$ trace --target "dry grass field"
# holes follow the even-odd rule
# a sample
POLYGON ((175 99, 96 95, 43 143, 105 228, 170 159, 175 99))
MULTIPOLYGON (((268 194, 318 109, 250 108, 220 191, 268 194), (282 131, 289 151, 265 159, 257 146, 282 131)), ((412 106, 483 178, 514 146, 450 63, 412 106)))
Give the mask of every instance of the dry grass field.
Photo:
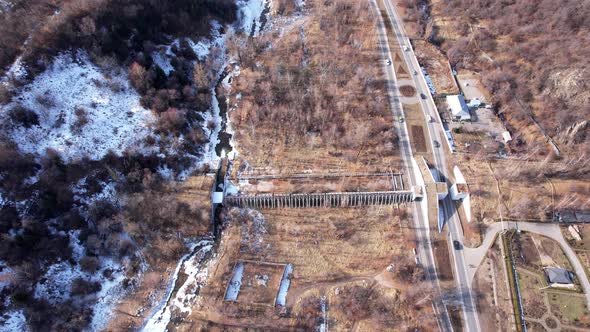
POLYGON ((280 174, 301 173, 305 171, 323 172, 344 171, 350 172, 401 169, 395 134, 392 124, 393 118, 387 102, 382 68, 383 64, 378 52, 376 30, 374 23, 376 19, 368 1, 306 1, 305 18, 285 23, 280 33, 267 34, 255 40, 239 53, 244 60, 252 53, 257 61, 242 65, 240 75, 235 79, 230 104, 237 107, 228 113, 235 132, 235 145, 240 157, 247 161, 252 169, 262 168, 280 174))
POLYGON ((217 259, 208 276, 207 286, 202 289, 199 308, 186 320, 172 325, 179 330, 211 329, 217 327, 262 329, 271 327, 276 330, 297 329, 307 330, 318 326, 322 316, 321 307, 316 305, 323 297, 328 304, 328 319, 331 330, 348 330, 355 326, 380 330, 398 330, 412 327, 431 328, 437 325, 431 314, 431 307, 428 295, 428 282, 422 280, 421 272, 415 265, 412 250, 415 246, 414 235, 404 207, 371 207, 356 209, 291 209, 259 211, 234 209, 224 211, 227 226, 218 250, 217 259), (265 304, 275 294, 280 273, 264 270, 268 263, 292 264, 293 270, 285 308, 256 304, 261 298, 265 304), (244 281, 236 302, 224 301, 225 290, 232 277, 235 262, 246 261, 250 266, 244 270, 244 280, 252 280, 252 276, 269 275, 267 287, 244 281))
POLYGON ((290 178, 237 178, 236 182, 241 193, 248 194, 289 193, 357 192, 408 190, 410 189, 407 184, 408 180, 405 175, 384 173, 384 174, 337 176, 326 176, 324 177, 314 176, 290 178))

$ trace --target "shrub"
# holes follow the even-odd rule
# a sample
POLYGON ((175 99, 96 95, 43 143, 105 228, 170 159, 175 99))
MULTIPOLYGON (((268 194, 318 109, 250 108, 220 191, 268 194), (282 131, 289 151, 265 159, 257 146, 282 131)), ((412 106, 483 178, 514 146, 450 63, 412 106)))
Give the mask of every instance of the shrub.
POLYGON ((35 125, 39 125, 39 116, 33 111, 21 105, 17 105, 9 111, 9 115, 12 121, 25 127, 25 128, 29 128, 35 125))
POLYGON ((89 121, 87 111, 82 107, 79 106, 75 108, 75 112, 74 113, 76 117, 76 120, 72 123, 70 128, 72 132, 76 133, 80 133, 82 129, 89 121))
POLYGON ((72 281, 71 287, 71 293, 74 295, 85 295, 92 294, 97 292, 101 290, 101 285, 99 282, 86 280, 82 278, 77 278, 72 281))

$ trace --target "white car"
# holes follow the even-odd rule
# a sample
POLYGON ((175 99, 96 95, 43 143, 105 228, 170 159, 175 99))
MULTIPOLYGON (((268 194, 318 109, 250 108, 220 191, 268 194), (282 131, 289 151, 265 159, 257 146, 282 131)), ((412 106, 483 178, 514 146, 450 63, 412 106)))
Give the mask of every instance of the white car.
POLYGON ((409 51, 409 50, 408 46, 403 46, 403 50, 405 51, 409 51))

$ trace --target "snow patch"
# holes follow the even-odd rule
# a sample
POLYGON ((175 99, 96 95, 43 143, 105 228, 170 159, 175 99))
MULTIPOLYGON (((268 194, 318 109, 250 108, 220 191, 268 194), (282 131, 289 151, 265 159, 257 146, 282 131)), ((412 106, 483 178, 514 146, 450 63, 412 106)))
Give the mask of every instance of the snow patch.
POLYGON ((22 59, 22 56, 19 56, 10 67, 6 73, 6 77, 14 79, 19 80, 25 77, 27 73, 26 67, 25 69, 22 59))
POLYGON ((293 272, 293 268, 292 264, 287 264, 285 267, 284 271, 280 285, 279 291, 276 300, 276 305, 280 305, 284 307, 286 304, 286 297, 290 286, 291 278, 290 280, 291 275, 293 272))
POLYGON ((99 277, 101 282, 101 290, 96 295, 97 301, 94 307, 93 317, 89 329, 91 331, 99 331, 104 329, 110 320, 113 309, 124 294, 123 282, 126 277, 124 271, 118 263, 110 259, 106 259, 101 261, 103 268, 95 274, 98 276, 101 275, 103 271, 108 270, 113 271, 110 278, 99 277))
POLYGON ((80 230, 76 230, 74 231, 69 231, 68 234, 70 241, 70 246, 72 250, 72 258, 76 261, 78 261, 84 257, 86 251, 85 247, 81 244, 79 240, 79 236, 81 232, 80 230))
POLYGON ((73 280, 85 276, 85 273, 81 271, 78 266, 73 266, 66 262, 61 262, 55 264, 50 267, 40 282, 36 285, 34 293, 35 298, 47 300, 50 303, 55 305, 70 299, 71 295, 70 287, 73 280))
MULTIPOLYGON (((56 263, 50 267, 40 282, 36 285, 34 293, 35 298, 42 298, 54 305, 58 305, 72 298, 71 287, 73 281, 78 278, 82 278, 86 280, 96 281, 101 284, 101 289, 95 294, 96 300, 93 310, 93 315, 89 330, 94 331, 102 329, 108 323, 112 309, 118 300, 124 293, 122 283, 125 278, 125 274, 122 267, 117 263, 111 259, 101 259, 101 269, 94 274, 89 274, 81 270, 79 265, 73 266, 67 262, 56 263), (110 277, 106 278, 104 276, 105 271, 110 271, 110 277)), ((79 248, 74 248, 74 255, 81 255, 79 248)))
POLYGON ((23 309, 19 310, 13 310, 5 312, 0 316, 0 332, 29 331, 26 324, 26 320, 23 309))
MULTIPOLYGON (((17 127, 12 131, 11 136, 23 152, 39 155, 43 155, 48 147, 58 151, 66 162, 86 157, 95 160, 100 159, 110 150, 120 155, 126 149, 142 149, 142 139, 150 133, 149 126, 156 120, 151 111, 140 106, 140 97, 130 85, 125 72, 114 73, 108 78, 92 63, 84 52, 78 52, 73 61, 71 53, 62 54, 56 57, 52 65, 44 72, 36 77, 34 81, 24 87, 14 100, 18 100, 21 105, 37 113, 40 125, 31 128, 17 127), (84 120, 88 123, 80 125, 84 120)), ((6 107, 16 106, 14 102, 6 107)))
POLYGON ((211 265, 211 260, 207 261, 205 259, 206 254, 212 249, 213 243, 211 239, 202 240, 191 246, 191 253, 182 257, 172 276, 164 299, 142 329, 143 332, 156 332, 165 331, 167 326, 171 319, 173 310, 179 310, 184 313, 190 313, 193 306, 197 304, 199 299, 198 295, 199 291, 205 284, 209 269, 211 265), (182 270, 187 275, 187 279, 179 288, 173 299, 172 294, 175 287, 179 274, 182 270))
POLYGON ((239 29, 248 35, 253 33, 253 36, 257 36, 260 31, 261 24, 260 19, 265 7, 268 5, 268 0, 238 0, 236 3, 238 7, 238 14, 239 29))
POLYGON ((88 196, 84 187, 87 177, 83 177, 76 185, 74 185, 71 189, 74 195, 74 199, 86 205, 90 205, 96 201, 105 200, 113 203, 117 201, 117 196, 115 184, 114 182, 108 182, 101 181, 100 184, 102 191, 93 195, 89 197, 88 196))
POLYGON ((164 54, 158 52, 154 52, 153 54, 152 52, 152 58, 155 64, 162 69, 167 76, 171 73, 170 72, 174 70, 173 66, 172 66, 170 57, 169 57, 164 54))

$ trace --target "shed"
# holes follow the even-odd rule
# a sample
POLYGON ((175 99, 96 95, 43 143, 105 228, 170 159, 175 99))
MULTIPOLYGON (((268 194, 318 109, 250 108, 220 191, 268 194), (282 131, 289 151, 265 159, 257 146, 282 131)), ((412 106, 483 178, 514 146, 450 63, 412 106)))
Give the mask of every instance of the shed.
POLYGON ((450 95, 446 97, 447 103, 450 110, 454 119, 462 121, 470 121, 471 117, 470 113, 464 98, 462 95, 450 95))
POLYGON ((558 267, 544 267, 544 273, 548 283, 553 287, 569 287, 567 288, 573 287, 573 273, 565 269, 558 267))
POLYGON ((507 143, 511 141, 512 140, 511 135, 509 131, 504 131, 503 133, 502 131, 502 136, 504 140, 505 143, 507 143))

